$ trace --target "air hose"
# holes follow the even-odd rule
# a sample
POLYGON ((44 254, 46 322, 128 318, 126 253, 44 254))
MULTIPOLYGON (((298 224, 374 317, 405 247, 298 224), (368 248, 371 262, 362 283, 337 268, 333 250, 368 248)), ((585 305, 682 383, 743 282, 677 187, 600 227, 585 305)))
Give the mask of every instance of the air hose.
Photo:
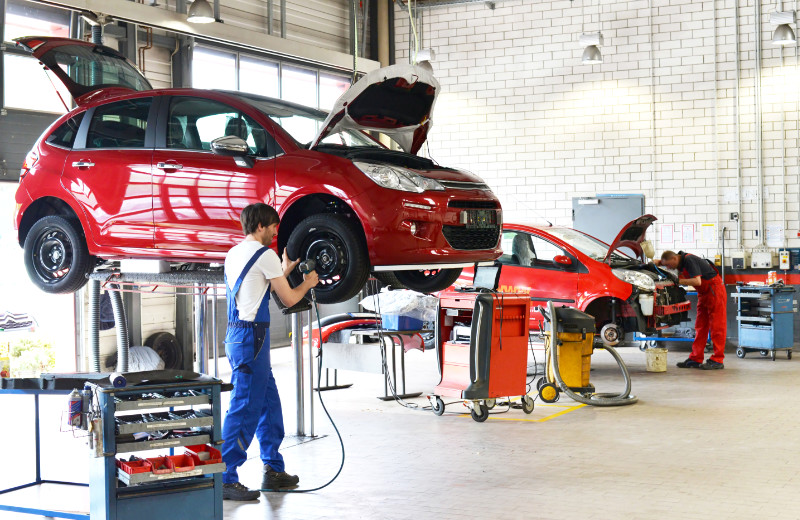
POLYGON ((619 394, 609 393, 595 393, 588 397, 573 392, 564 382, 561 377, 558 360, 557 319, 553 303, 549 300, 548 305, 551 327, 551 345, 549 351, 552 361, 553 372, 559 389, 575 401, 594 406, 620 406, 633 404, 638 402, 638 398, 630 395, 631 389, 631 378, 626 365, 617 351, 613 347, 606 345, 596 348, 604 348, 612 355, 619 366, 625 381, 625 390, 619 394))

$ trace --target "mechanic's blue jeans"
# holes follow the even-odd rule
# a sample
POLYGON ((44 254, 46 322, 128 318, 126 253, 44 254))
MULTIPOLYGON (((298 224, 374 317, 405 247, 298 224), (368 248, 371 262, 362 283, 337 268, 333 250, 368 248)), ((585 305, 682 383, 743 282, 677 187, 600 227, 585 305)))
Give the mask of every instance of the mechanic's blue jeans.
POLYGON ((231 381, 234 387, 230 397, 230 406, 223 423, 222 434, 224 442, 221 447, 222 457, 227 467, 223 475, 223 483, 238 482, 237 468, 247 460, 246 452, 255 434, 259 440, 262 463, 270 465, 276 472, 284 471, 284 461, 278 450, 284 436, 284 427, 280 400, 270 362, 269 328, 264 327, 256 328, 229 328, 225 343, 226 353, 232 368, 231 381), (259 344, 262 348, 254 348, 259 344))

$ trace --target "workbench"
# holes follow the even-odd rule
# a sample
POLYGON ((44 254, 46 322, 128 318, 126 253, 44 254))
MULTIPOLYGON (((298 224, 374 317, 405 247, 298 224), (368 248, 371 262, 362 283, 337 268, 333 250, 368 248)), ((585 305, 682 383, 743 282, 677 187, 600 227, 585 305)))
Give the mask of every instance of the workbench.
POLYGON ((794 340, 793 315, 795 311, 794 288, 781 285, 761 286, 736 286, 737 292, 732 295, 737 301, 738 340, 739 345, 736 351, 738 358, 744 358, 749 351, 759 351, 762 356, 771 355, 772 361, 776 359, 776 350, 787 350, 787 358, 791 359, 794 340))

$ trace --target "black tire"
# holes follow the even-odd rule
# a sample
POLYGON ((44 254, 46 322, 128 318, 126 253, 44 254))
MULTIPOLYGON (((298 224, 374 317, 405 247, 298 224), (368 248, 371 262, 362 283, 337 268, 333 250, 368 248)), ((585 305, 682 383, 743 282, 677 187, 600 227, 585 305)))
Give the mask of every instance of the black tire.
POLYGON ((534 408, 534 400, 530 396, 526 395, 522 397, 522 406, 524 414, 529 414, 533 412, 534 408))
POLYGON ((443 401, 440 396, 435 396, 435 397, 431 405, 433 413, 438 416, 440 416, 444 413, 445 409, 445 405, 443 401))
POLYGON ((485 422, 489 415, 489 410, 485 403, 480 403, 474 407, 471 411, 471 415, 473 419, 477 422, 485 422))
POLYGON ((541 389, 543 385, 547 383, 547 381, 545 377, 543 376, 539 378, 538 378, 536 382, 536 385, 537 391, 541 389))
POLYGON ((162 359, 165 364, 165 369, 183 369, 183 352, 181 346, 174 335, 168 332, 157 332, 148 337, 145 341, 145 346, 152 348, 162 359))
POLYGON ((94 263, 87 249, 85 237, 79 223, 77 221, 54 215, 41 218, 31 228, 26 237, 24 244, 24 256, 26 268, 30 278, 36 286, 45 292, 55 294, 73 293, 87 283, 86 275, 93 271, 94 263))
POLYGON ((400 284, 411 290, 424 293, 429 293, 439 291, 450 287, 458 278, 461 273, 461 268, 454 269, 440 269, 410 270, 394 271, 394 276, 400 284))
POLYGON ((375 272, 372 274, 384 287, 389 286, 393 289, 399 290, 400 289, 407 289, 396 277, 393 272, 385 271, 381 272, 375 272))
MULTIPOLYGON (((289 237, 286 248, 290 258, 303 260, 314 259, 320 282, 315 289, 318 302, 326 304, 342 302, 355 296, 365 285, 369 272, 369 266, 367 250, 358 225, 343 215, 333 214, 321 214, 311 216, 300 222, 289 237)), ((302 282, 302 274, 295 269, 289 276, 289 280, 294 287, 302 282)))
POLYGON ((736 353, 737 357, 741 358, 745 358, 746 354, 746 352, 742 347, 738 347, 736 350, 736 353))
POLYGON ((792 358, 792 351, 790 348, 787 352, 787 358, 791 360, 792 358))

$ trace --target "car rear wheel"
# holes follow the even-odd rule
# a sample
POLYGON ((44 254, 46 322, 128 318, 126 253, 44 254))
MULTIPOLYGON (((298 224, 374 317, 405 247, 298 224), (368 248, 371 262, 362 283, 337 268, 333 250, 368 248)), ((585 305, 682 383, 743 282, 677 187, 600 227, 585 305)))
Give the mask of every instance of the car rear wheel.
MULTIPOLYGON (((289 237, 286 248, 290 258, 304 261, 310 259, 315 261, 315 269, 321 281, 315 289, 317 298, 320 303, 336 303, 350 299, 360 291, 366 282, 369 273, 366 247, 356 224, 343 215, 333 214, 321 214, 311 216, 300 222, 289 237)), ((294 287, 302 282, 302 276, 298 269, 289 274, 289 279, 294 287)))
POLYGON ((408 289, 424 293, 436 292, 451 286, 458 278, 461 273, 461 268, 454 269, 435 269, 394 271, 394 276, 401 285, 408 289))
POLYGON ((31 228, 24 242, 24 255, 26 267, 30 278, 42 291, 55 294, 72 293, 81 288, 87 281, 86 275, 93 270, 94 265, 88 251, 85 238, 78 223, 60 216, 46 216, 35 223, 31 228))

